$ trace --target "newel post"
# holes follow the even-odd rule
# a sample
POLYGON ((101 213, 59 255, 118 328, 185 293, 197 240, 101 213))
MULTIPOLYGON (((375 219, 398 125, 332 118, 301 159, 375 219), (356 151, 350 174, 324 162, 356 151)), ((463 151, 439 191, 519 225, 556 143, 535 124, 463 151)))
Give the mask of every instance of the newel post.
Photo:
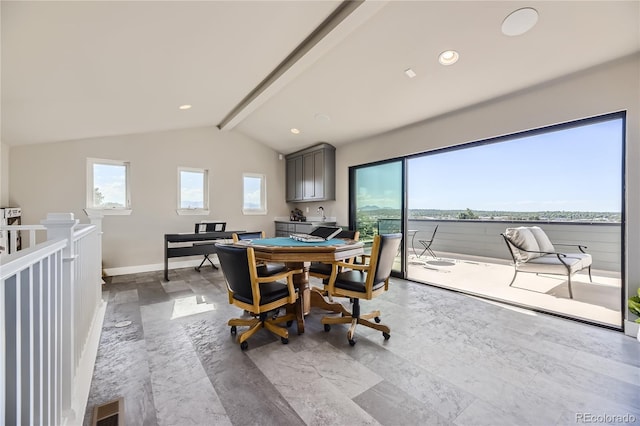
POLYGON ((104 212, 100 209, 94 209, 86 208, 84 210, 87 215, 89 219, 90 223, 96 226, 97 238, 97 257, 99 260, 98 269, 99 267, 98 275, 100 278, 102 284, 106 284, 102 278, 103 274, 102 273, 102 237, 103 233, 102 228, 102 223, 104 216, 104 212))
POLYGON ((73 241, 74 229, 79 222, 72 213, 49 213, 46 219, 40 222, 47 228, 47 240, 65 239, 67 243, 63 251, 63 263, 61 300, 56 303, 59 310, 56 315, 57 321, 60 321, 59 328, 61 336, 60 361, 62 382, 60 386, 62 410, 70 409, 74 367, 74 338, 73 327, 74 321, 75 265, 74 265, 77 255, 74 251, 74 245, 73 241))

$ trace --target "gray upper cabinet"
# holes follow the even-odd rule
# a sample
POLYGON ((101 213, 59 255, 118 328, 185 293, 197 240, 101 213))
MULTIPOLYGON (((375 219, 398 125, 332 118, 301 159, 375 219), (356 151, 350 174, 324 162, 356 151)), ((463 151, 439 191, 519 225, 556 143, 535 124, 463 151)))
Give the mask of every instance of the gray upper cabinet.
POLYGON ((298 200, 302 200, 303 196, 303 160, 302 156, 297 156, 299 157, 287 158, 286 162, 287 166, 286 175, 287 182, 286 191, 286 197, 287 201, 298 200))
POLYGON ((287 169, 286 173, 287 187, 286 193, 287 201, 294 201, 299 202, 314 201, 335 200, 335 147, 329 144, 323 143, 292 154, 287 155, 287 169))

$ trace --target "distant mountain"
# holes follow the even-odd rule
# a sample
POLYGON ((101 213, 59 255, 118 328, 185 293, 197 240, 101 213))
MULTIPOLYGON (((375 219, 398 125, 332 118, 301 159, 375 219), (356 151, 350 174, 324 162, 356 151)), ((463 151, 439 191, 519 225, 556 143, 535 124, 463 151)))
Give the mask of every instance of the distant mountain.
POLYGON ((371 211, 378 210, 382 209, 378 206, 372 205, 368 205, 357 209, 359 210, 357 211, 371 211))

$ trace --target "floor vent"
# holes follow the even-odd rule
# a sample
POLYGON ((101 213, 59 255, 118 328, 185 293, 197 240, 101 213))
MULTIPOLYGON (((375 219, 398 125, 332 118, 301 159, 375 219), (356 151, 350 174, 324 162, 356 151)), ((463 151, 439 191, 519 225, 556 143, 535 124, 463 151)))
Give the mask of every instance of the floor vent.
POLYGON ((119 399, 111 401, 101 405, 94 407, 93 412, 92 426, 124 426, 124 402, 123 398, 119 398, 119 399))

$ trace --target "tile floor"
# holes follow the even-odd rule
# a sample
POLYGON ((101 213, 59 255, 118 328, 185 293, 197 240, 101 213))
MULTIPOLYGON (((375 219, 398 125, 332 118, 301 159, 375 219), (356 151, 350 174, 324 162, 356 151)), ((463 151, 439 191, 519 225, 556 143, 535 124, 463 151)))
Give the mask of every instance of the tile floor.
POLYGON ((93 406, 124 396, 126 425, 413 425, 570 425, 605 420, 610 424, 640 424, 640 342, 622 333, 483 301, 453 292, 393 278, 390 291, 372 301, 363 301, 363 310, 382 309, 382 322, 391 326, 391 339, 385 342, 380 332, 358 327, 355 347, 348 345, 345 326, 335 326, 326 334, 319 321, 324 312, 313 310, 306 319, 306 333, 298 336, 293 325, 288 346, 264 329, 249 339, 249 350, 241 351, 225 323, 242 312, 228 303, 222 273, 205 267, 200 274, 191 268, 170 271, 170 282, 163 282, 162 271, 108 278, 104 293, 108 303, 84 424, 88 426, 93 406), (132 321, 128 327, 114 327, 122 321, 132 321))

